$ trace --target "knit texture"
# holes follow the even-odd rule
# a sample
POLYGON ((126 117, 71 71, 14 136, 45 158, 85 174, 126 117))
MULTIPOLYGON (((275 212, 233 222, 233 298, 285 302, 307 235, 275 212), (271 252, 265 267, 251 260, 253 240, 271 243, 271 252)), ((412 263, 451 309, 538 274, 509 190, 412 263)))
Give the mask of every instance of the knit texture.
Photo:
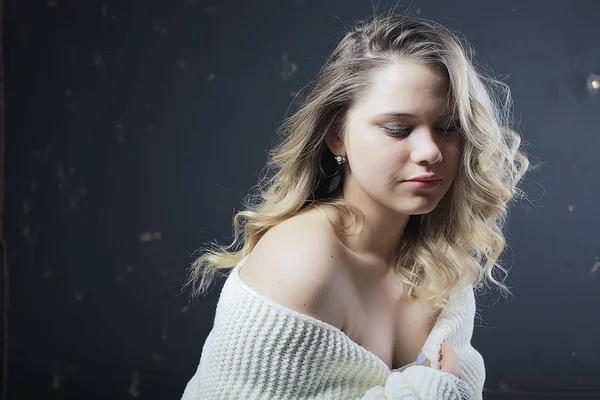
POLYGON ((475 300, 472 286, 465 286, 450 297, 448 307, 438 318, 422 349, 432 367, 409 365, 393 371, 376 355, 350 339, 346 334, 336 327, 283 306, 265 297, 245 284, 238 275, 244 258, 230 273, 222 289, 216 309, 214 324, 202 348, 199 366, 184 390, 182 400, 285 399, 418 400, 432 399, 481 400, 485 375, 485 368, 482 356, 470 344, 474 325, 475 300), (463 380, 439 369, 438 357, 442 341, 449 342, 458 355, 463 373, 463 380))

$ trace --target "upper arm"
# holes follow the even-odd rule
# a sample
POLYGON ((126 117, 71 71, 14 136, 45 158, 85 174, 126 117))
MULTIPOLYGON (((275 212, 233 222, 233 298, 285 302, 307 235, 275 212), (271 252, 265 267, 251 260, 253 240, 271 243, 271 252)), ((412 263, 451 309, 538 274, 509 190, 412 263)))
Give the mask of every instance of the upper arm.
POLYGON ((257 244, 248 257, 240 270, 240 277, 249 286, 264 296, 285 307, 320 320, 341 329, 344 323, 343 302, 339 299, 343 291, 344 276, 341 269, 339 245, 327 228, 313 225, 309 225, 300 221, 289 220, 270 229, 257 244))

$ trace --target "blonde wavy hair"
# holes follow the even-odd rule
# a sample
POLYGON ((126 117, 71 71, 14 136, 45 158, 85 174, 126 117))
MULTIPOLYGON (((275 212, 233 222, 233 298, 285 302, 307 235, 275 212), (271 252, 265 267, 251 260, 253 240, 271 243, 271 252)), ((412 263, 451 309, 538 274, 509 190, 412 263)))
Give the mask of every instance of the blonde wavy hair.
POLYGON ((400 15, 380 15, 359 23, 344 36, 319 72, 310 92, 299 109, 284 121, 278 132, 283 138, 270 153, 264 176, 255 187, 256 191, 244 200, 245 210, 236 213, 233 219, 234 237, 231 245, 208 248, 190 267, 188 285, 193 287, 193 295, 204 294, 218 271, 230 269, 251 251, 264 234, 272 227, 308 208, 328 204, 350 217, 351 225, 335 226, 336 231, 349 235, 361 232, 365 217, 358 208, 346 202, 338 190, 330 194, 326 189, 331 182, 326 170, 332 167, 334 156, 326 145, 326 137, 343 131, 348 111, 359 96, 368 89, 373 71, 402 59, 444 70, 450 81, 449 99, 453 113, 460 123, 459 133, 462 144, 462 159, 457 176, 448 192, 431 213, 411 216, 399 246, 399 258, 395 269, 397 277, 408 286, 410 295, 432 307, 444 309, 448 295, 462 282, 481 288, 483 283, 491 282, 508 294, 510 289, 492 275, 495 269, 508 273, 498 260, 505 248, 504 228, 510 201, 526 194, 516 187, 529 167, 529 161, 521 150, 521 138, 513 129, 512 102, 508 86, 476 68, 469 43, 462 44, 458 36, 437 23, 419 18, 400 15))

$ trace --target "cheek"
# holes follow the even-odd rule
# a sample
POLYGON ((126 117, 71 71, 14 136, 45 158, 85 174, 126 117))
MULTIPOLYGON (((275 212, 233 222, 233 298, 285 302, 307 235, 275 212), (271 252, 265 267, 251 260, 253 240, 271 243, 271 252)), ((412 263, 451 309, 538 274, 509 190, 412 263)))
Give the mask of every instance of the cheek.
POLYGON ((446 162, 446 168, 450 171, 452 171, 455 175, 458 170, 461 160, 462 150, 462 146, 459 140, 457 138, 446 144, 443 153, 443 157, 446 162))
POLYGON ((365 132, 356 133, 352 138, 351 148, 352 152, 352 157, 351 166, 354 174, 362 177, 369 178, 380 173, 383 161, 382 160, 389 151, 378 138, 375 134, 365 130, 365 132))
POLYGON ((358 164, 353 168, 359 168, 358 172, 363 179, 367 180, 366 184, 379 184, 384 183, 388 187, 388 181, 392 180, 401 172, 410 156, 403 146, 390 146, 389 144, 385 146, 365 146, 358 150, 356 159, 358 164))
POLYGON ((406 166, 407 155, 405 151, 389 145, 386 149, 381 149, 376 153, 362 154, 359 165, 353 168, 360 169, 353 174, 362 187, 373 195, 378 196, 385 196, 390 190, 394 190, 398 186, 398 182, 402 179, 402 173, 406 174, 406 166))

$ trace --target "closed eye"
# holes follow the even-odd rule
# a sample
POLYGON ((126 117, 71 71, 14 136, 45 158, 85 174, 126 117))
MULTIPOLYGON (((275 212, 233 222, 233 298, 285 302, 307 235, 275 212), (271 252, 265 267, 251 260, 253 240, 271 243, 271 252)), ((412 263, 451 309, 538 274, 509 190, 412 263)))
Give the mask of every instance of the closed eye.
MULTIPOLYGON (((409 135, 413 128, 406 127, 394 128, 385 125, 381 125, 381 128, 387 133, 392 136, 399 137, 409 135)), ((446 125, 444 126, 436 127, 435 130, 444 134, 451 134, 459 131, 458 125, 446 125)))
POLYGON ((454 122, 452 123, 448 123, 443 126, 437 127, 436 129, 445 133, 454 133, 459 131, 460 129, 460 127, 458 123, 454 122))
POLYGON ((392 128, 388 126, 382 125, 381 124, 381 128, 387 133, 392 136, 405 136, 409 134, 412 130, 412 128, 403 127, 397 128, 392 128))
POLYGON ((457 131, 458 130, 454 127, 451 126, 447 127, 439 127, 435 129, 437 130, 444 133, 448 134, 449 133, 453 133, 457 131))

